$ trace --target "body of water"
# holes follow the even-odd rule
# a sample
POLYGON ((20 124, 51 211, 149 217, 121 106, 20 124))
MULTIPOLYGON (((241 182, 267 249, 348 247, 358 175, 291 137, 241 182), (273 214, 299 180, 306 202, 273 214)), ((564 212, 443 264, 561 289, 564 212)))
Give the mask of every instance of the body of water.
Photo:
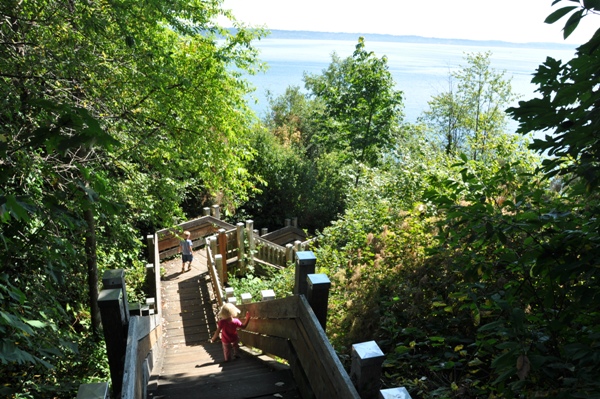
MULTIPOLYGON (((499 72, 505 71, 505 78, 512 78, 513 92, 520 96, 521 100, 533 98, 536 87, 530 83, 533 74, 540 64, 544 62, 547 56, 566 61, 572 58, 575 50, 561 48, 491 47, 469 45, 388 42, 366 41, 366 50, 374 52, 377 57, 387 56, 389 69, 397 85, 397 89, 403 91, 405 120, 413 123, 427 108, 427 104, 431 97, 448 90, 448 80, 450 73, 467 65, 464 54, 491 51, 491 68, 499 72)), ((274 97, 283 94, 288 86, 300 86, 304 91, 303 73, 319 74, 330 65, 333 51, 342 59, 352 55, 358 40, 264 39, 256 43, 261 52, 260 59, 270 67, 267 72, 247 77, 256 88, 251 105, 259 117, 263 117, 268 109, 266 92, 270 91, 274 97)))

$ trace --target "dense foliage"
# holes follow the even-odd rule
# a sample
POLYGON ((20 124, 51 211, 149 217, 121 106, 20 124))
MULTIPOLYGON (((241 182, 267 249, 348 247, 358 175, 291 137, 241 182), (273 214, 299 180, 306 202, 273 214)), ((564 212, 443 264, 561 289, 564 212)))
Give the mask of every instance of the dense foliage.
MULTIPOLYGON (((598 86, 600 32, 579 48, 575 57, 567 62, 550 58, 533 75, 540 95, 508 110, 525 138, 506 132, 504 109, 512 97, 509 81, 490 67, 490 54, 468 54, 464 68, 450 76, 449 91, 433 98, 420 124, 402 123, 402 95, 390 77, 385 56, 378 59, 360 38, 353 54, 344 59, 334 55, 330 67, 320 75, 305 76, 306 94, 295 87, 271 101, 271 114, 259 125, 242 100, 249 89, 239 74, 259 68, 251 41, 263 33, 240 27, 232 34, 212 22, 221 13, 221 1, 69 2, 37 1, 4 1, 0 6, 0 260, 0 394, 9 397, 71 397, 80 382, 108 379, 95 298, 99 275, 107 268, 127 268, 130 299, 142 299, 144 235, 196 215, 203 204, 221 203, 233 218, 249 217, 270 228, 293 216, 318 236, 318 272, 327 273, 332 281, 328 326, 331 342, 345 360, 353 343, 375 339, 385 353, 383 386, 406 386, 415 398, 451 398, 600 397, 599 231, 598 86), (530 132, 547 132, 527 147, 530 132)), ((567 37, 586 14, 600 12, 597 1, 570 1, 547 18, 549 24, 568 16, 564 30, 567 37)), ((262 288, 276 288, 279 296, 289 294, 293 269, 267 279, 250 276, 236 281, 240 290, 256 293, 262 288)))
MULTIPOLYGON (((357 190, 348 189, 344 213, 319 234, 318 272, 328 273, 332 282, 327 333, 342 358, 346 360, 352 343, 375 339, 386 354, 384 386, 406 386, 415 398, 537 397, 586 398, 600 397, 600 346, 600 325, 598 271, 598 206, 597 107, 600 33, 578 49, 575 58, 564 63, 550 58, 533 75, 540 95, 507 111, 517 120, 524 139, 504 131, 506 114, 502 111, 512 97, 509 82, 489 67, 489 54, 470 54, 463 70, 451 76, 459 82, 457 89, 433 99, 423 125, 404 126, 392 157, 382 158, 375 164, 363 164, 357 190), (548 131, 545 139, 535 138, 528 148, 529 133, 548 131)), ((585 14, 600 11, 594 1, 557 9, 547 20, 551 23, 569 14, 564 30, 567 37, 585 14)), ((332 83, 344 74, 334 65, 325 72, 332 83)), ((342 126, 347 115, 327 126, 342 126)), ((312 135, 327 135, 326 129, 312 135)))
POLYGON ((493 148, 496 146, 506 127, 507 116, 503 110, 516 98, 511 89, 510 80, 504 79, 505 72, 498 72, 491 68, 490 52, 484 53, 466 54, 467 64, 450 75, 448 91, 435 95, 429 102, 429 110, 424 112, 422 119, 434 132, 433 138, 449 155, 468 154, 471 159, 481 159, 494 152, 493 148))
POLYGON ((257 187, 259 192, 241 207, 242 213, 269 227, 280 227, 284 218, 297 216, 301 227, 308 229, 312 233, 328 225, 344 211, 350 185, 358 186, 364 169, 379 166, 395 147, 402 134, 402 93, 397 91, 385 57, 379 58, 372 52, 367 51, 364 39, 360 37, 352 55, 344 59, 333 53, 331 65, 320 74, 304 75, 306 94, 297 87, 289 87, 284 94, 270 101, 270 111, 263 123, 269 132, 256 132, 254 144, 261 156, 251 163, 250 171, 265 178, 257 187))
MULTIPOLYGON (((454 158, 453 164, 436 163, 436 169, 422 170, 428 159, 421 159, 420 176, 428 181, 420 186, 407 186, 400 197, 386 189, 387 180, 377 176, 370 190, 359 193, 364 200, 350 205, 345 215, 322 234, 318 258, 334 282, 329 329, 334 344, 344 354, 352 343, 375 338, 386 352, 386 385, 405 385, 416 397, 543 397, 584 398, 600 397, 597 376, 600 372, 598 292, 598 250, 596 152, 598 36, 579 48, 575 58, 565 63, 550 58, 540 67, 533 78, 542 97, 523 102, 509 111, 520 123, 520 133, 549 130, 545 140, 535 139, 530 148, 545 153, 542 165, 518 141, 502 134, 485 162, 469 154, 454 158), (420 203, 397 205, 408 191, 421 189, 420 203)), ((403 164, 402 173, 412 169, 403 164)))
POLYGON ((246 137, 252 117, 243 100, 248 88, 239 71, 256 69, 255 52, 249 43, 258 34, 241 27, 232 35, 212 22, 221 13, 220 1, 120 1, 115 2, 7 1, 0 4, 0 255, 0 369, 2 397, 71 397, 80 382, 107 378, 97 305, 98 276, 107 268, 126 268, 131 300, 141 299, 145 259, 144 236, 200 212, 202 201, 221 203, 232 208, 246 197, 253 181, 243 165, 254 155, 246 137), (193 192, 196 196, 195 213, 184 215, 182 204, 193 192))

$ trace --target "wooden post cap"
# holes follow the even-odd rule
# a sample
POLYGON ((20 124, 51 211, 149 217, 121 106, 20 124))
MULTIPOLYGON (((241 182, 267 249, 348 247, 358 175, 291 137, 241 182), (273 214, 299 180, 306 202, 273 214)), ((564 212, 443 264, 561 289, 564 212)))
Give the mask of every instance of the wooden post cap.
POLYGON ((242 304, 252 303, 252 295, 249 293, 243 293, 241 294, 241 298, 242 304))
POLYGON ((411 397, 406 388, 402 387, 397 387, 399 388, 395 388, 380 390, 379 397, 379 399, 411 399, 411 397))
POLYGON ((262 290, 261 293, 262 300, 265 301, 275 299, 275 294, 274 290, 270 289, 268 290, 262 290))
POLYGON ((385 357, 384 353, 381 350, 374 340, 362 343, 354 344, 352 346, 352 357, 357 358, 361 366, 370 365, 381 365, 385 357))

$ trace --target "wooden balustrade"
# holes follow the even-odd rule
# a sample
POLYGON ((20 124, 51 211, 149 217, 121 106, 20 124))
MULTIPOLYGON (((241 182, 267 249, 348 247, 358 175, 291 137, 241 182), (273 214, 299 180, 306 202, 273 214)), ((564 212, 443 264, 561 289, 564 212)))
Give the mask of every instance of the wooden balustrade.
POLYGON ((79 387, 76 399, 109 399, 109 395, 110 391, 108 382, 101 382, 97 383, 81 384, 79 387))
POLYGON ((247 310, 251 316, 251 320, 246 330, 241 330, 239 334, 241 341, 246 345, 260 349, 264 352, 287 360, 302 396, 307 398, 314 397, 318 399, 342 398, 359 399, 359 395, 330 344, 319 322, 305 297, 301 295, 248 304, 237 305, 243 313, 247 310))
MULTIPOLYGON (((150 261, 146 268, 151 295, 145 305, 128 303, 122 270, 109 271, 103 278, 104 289, 100 292, 99 301, 103 324, 112 326, 105 334, 114 394, 123 399, 146 398, 149 375, 155 361, 162 356, 162 346, 160 280, 160 260, 179 251, 179 241, 174 232, 181 230, 193 231, 196 247, 206 244, 208 270, 215 298, 219 305, 228 300, 234 302, 241 310, 250 312, 252 320, 247 329, 239 332, 243 343, 287 360, 303 397, 324 398, 371 398, 378 386, 374 381, 379 379, 382 359, 372 359, 372 350, 364 350, 366 344, 353 345, 353 361, 351 377, 347 374, 325 335, 329 281, 326 275, 314 274, 316 261, 313 253, 306 250, 312 243, 298 241, 283 247, 261 238, 254 230, 252 221, 247 221, 245 225, 238 223, 237 228, 225 229, 229 225, 219 220, 218 207, 204 208, 205 216, 172 229, 163 230, 147 237, 150 261), (227 260, 236 258, 242 268, 256 260, 268 265, 285 266, 291 262, 296 261, 296 286, 292 297, 276 299, 276 293, 271 290, 264 290, 261 302, 251 303, 251 294, 242 293, 239 302, 231 290, 224 294, 224 284, 227 277, 227 260), (224 229, 219 236, 214 235, 219 228, 224 229), (223 246, 218 245, 218 237, 222 240, 223 246), (155 312, 151 312, 148 305, 154 308, 155 312), (213 216, 206 215, 210 210, 213 216)), ((77 399, 106 399, 108 395, 108 383, 82 384, 77 399)), ((378 391, 380 399, 395 398, 411 399, 404 387, 378 391)))
MULTIPOLYGON (((240 339, 245 345, 259 349, 266 354, 287 360, 303 397, 322 399, 336 398, 387 399, 397 398, 412 399, 404 387, 380 390, 382 366, 385 356, 374 341, 352 345, 352 362, 350 376, 346 372, 326 337, 326 327, 329 291, 331 284, 327 276, 323 274, 314 274, 317 259, 311 251, 301 251, 297 253, 294 296, 277 299, 274 290, 262 290, 260 302, 251 303, 252 296, 248 293, 241 293, 241 304, 231 287, 227 288, 224 300, 236 304, 243 314, 247 311, 251 314, 251 321, 245 330, 239 331, 240 339)), ((220 307, 224 301, 217 299, 220 307)), ((216 275, 216 272, 211 272, 211 276, 216 275)))
MULTIPOLYGON (((213 250, 214 254, 219 253, 228 264, 236 268, 238 275, 245 275, 247 265, 253 265, 257 262, 264 266, 278 268, 287 267, 289 263, 295 261, 295 253, 306 248, 309 248, 312 242, 309 241, 303 242, 298 241, 293 244, 287 244, 285 247, 271 242, 258 235, 253 228, 253 221, 246 221, 246 229, 243 223, 238 223, 236 227, 228 230, 223 229, 219 229, 216 235, 206 238, 206 240, 212 240, 216 246, 213 250)), ((226 277, 221 276, 221 281, 225 283, 226 277)))
POLYGON ((220 229, 230 230, 235 227, 225 222, 214 216, 202 216, 202 217, 180 224, 175 227, 160 230, 156 233, 158 241, 158 252, 161 260, 175 255, 179 253, 180 249, 181 236, 184 230, 190 231, 191 235, 190 238, 192 241, 194 249, 205 246, 205 237, 215 234, 220 229))
MULTIPOLYGON (((218 272, 217 267, 215 256, 213 256, 214 245, 206 245, 207 257, 207 266, 210 277, 214 295, 217 302, 219 306, 223 304, 223 284, 218 272)), ((210 239, 210 243, 212 244, 212 239, 210 239)))

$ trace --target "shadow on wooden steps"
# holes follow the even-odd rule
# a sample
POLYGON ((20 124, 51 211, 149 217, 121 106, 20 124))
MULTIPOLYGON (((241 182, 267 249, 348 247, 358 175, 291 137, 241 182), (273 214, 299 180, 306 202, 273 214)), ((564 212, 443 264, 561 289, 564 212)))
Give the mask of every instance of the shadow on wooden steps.
POLYGON ((200 398, 204 399, 271 398, 300 398, 290 370, 287 366, 280 364, 265 356, 261 356, 242 347, 241 358, 224 363, 221 342, 210 344, 209 339, 216 329, 215 310, 211 294, 210 283, 206 271, 206 259, 201 255, 190 272, 181 273, 181 262, 176 259, 165 263, 166 274, 163 279, 162 290, 163 302, 163 341, 162 356, 154 367, 148 387, 148 398, 159 399, 175 399, 200 398))

